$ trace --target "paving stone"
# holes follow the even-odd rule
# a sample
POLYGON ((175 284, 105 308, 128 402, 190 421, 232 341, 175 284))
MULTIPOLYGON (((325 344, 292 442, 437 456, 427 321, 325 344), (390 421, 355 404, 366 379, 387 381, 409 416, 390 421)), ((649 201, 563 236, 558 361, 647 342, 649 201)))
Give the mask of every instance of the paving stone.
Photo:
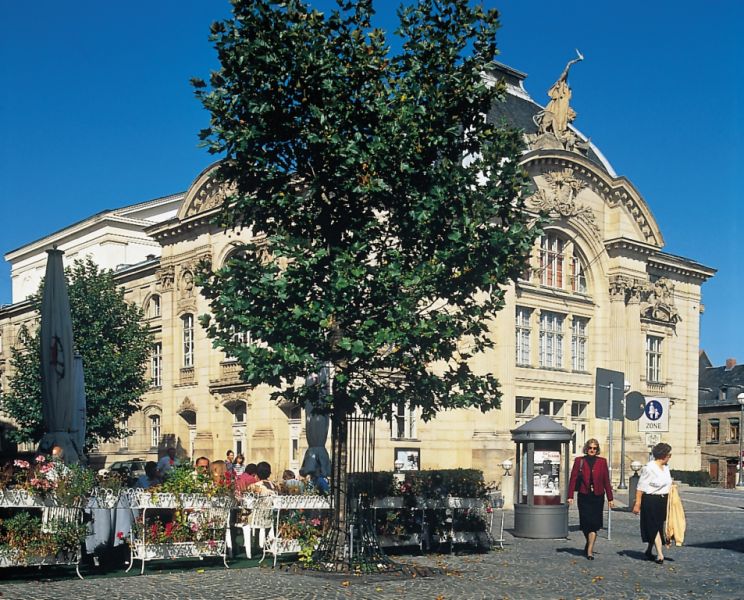
POLYGON ((645 546, 640 539, 638 517, 625 510, 613 511, 611 541, 603 530, 595 548, 596 561, 588 561, 583 555, 583 537, 578 528, 578 515, 575 508, 570 509, 570 537, 565 540, 530 540, 512 536, 513 513, 506 512, 504 549, 481 554, 446 554, 394 557, 397 561, 443 572, 431 577, 329 577, 288 569, 257 568, 228 570, 215 568, 183 573, 148 573, 149 564, 145 575, 100 579, 44 581, 44 570, 28 575, 36 580, 0 583, 0 598, 25 600, 48 599, 83 600, 104 598, 110 600, 183 598, 217 600, 244 598, 307 600, 322 599, 422 599, 595 600, 744 599, 744 492, 687 488, 681 493, 687 516, 687 532, 684 546, 669 548, 663 566, 643 559, 645 546))

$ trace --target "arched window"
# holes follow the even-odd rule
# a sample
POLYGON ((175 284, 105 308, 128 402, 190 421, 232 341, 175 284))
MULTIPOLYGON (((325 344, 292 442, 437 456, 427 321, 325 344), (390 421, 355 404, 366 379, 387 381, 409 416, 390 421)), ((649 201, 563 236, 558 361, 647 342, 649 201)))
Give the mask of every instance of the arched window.
POLYGON ((161 317, 161 299, 159 295, 152 295, 149 301, 147 311, 147 317, 151 318, 161 317))
POLYGON ((183 368, 194 367, 194 318, 192 314, 187 314, 182 317, 181 316, 182 324, 183 356, 183 368))

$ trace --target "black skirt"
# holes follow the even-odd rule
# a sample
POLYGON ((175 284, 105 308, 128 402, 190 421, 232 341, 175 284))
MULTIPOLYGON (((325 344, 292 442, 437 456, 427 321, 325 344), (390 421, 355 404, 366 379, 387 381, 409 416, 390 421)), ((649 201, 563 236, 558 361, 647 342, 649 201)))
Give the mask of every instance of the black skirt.
POLYGON ((655 540, 657 533, 661 535, 661 543, 666 544, 664 524, 666 520, 668 495, 664 495, 648 494, 644 493, 641 499, 640 526, 642 541, 646 543, 651 543, 655 540))
POLYGON ((589 494, 577 493, 580 524, 581 531, 586 535, 591 532, 598 532, 603 526, 604 495, 589 494))

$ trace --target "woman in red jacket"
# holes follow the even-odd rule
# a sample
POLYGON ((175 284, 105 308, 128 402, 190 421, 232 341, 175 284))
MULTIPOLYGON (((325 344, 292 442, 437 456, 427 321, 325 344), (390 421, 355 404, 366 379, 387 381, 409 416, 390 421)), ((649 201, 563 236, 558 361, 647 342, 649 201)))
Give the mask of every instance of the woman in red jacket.
POLYGON ((578 491, 578 506, 580 522, 580 528, 585 537, 586 541, 584 552, 587 559, 594 560, 593 551, 598 532, 603 526, 604 495, 607 496, 609 508, 614 508, 612 485, 610 481, 607 461, 599 456, 600 452, 599 442, 595 439, 589 439, 583 448, 584 456, 575 458, 569 481, 568 494, 568 504, 573 502, 574 491, 578 491))

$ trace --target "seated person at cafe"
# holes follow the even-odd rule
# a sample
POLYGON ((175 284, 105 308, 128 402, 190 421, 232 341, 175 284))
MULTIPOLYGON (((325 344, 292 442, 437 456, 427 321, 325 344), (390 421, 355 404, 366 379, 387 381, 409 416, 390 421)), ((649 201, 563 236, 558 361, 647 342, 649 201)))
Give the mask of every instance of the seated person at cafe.
POLYGON ((158 461, 157 465, 157 469, 161 477, 165 477, 171 469, 175 467, 176 463, 176 449, 173 447, 169 447, 167 450, 167 454, 158 461))
POLYGON ((283 493, 292 494, 303 494, 305 486, 304 482, 296 478, 294 472, 288 469, 283 472, 281 485, 283 493))
POLYGON ((225 461, 219 460, 212 462, 209 466, 209 470, 210 476, 214 484, 219 485, 229 485, 230 481, 229 475, 225 461))
POLYGON ((210 464, 209 458, 202 456, 197 458, 195 462, 195 472, 198 473, 204 474, 208 473, 210 464))
POLYGON ((251 486, 259 481, 259 480, 256 474, 257 467, 253 462, 245 467, 244 471, 236 476, 235 485, 237 491, 242 492, 250 491, 251 486))
POLYGON ((299 474, 303 477, 307 477, 307 481, 306 484, 307 488, 316 493, 321 494, 328 494, 330 491, 330 484, 327 478, 318 471, 307 473, 301 469, 299 474))
POLYGON ((158 476, 157 463, 153 461, 148 461, 145 466, 145 474, 140 476, 137 480, 134 487, 137 488, 147 489, 159 484, 160 480, 158 476))
POLYGON ((257 464, 257 476, 259 481, 251 486, 251 491, 259 495, 269 495, 278 493, 278 488, 274 482, 270 480, 271 472, 271 467, 268 462, 262 461, 257 464))

